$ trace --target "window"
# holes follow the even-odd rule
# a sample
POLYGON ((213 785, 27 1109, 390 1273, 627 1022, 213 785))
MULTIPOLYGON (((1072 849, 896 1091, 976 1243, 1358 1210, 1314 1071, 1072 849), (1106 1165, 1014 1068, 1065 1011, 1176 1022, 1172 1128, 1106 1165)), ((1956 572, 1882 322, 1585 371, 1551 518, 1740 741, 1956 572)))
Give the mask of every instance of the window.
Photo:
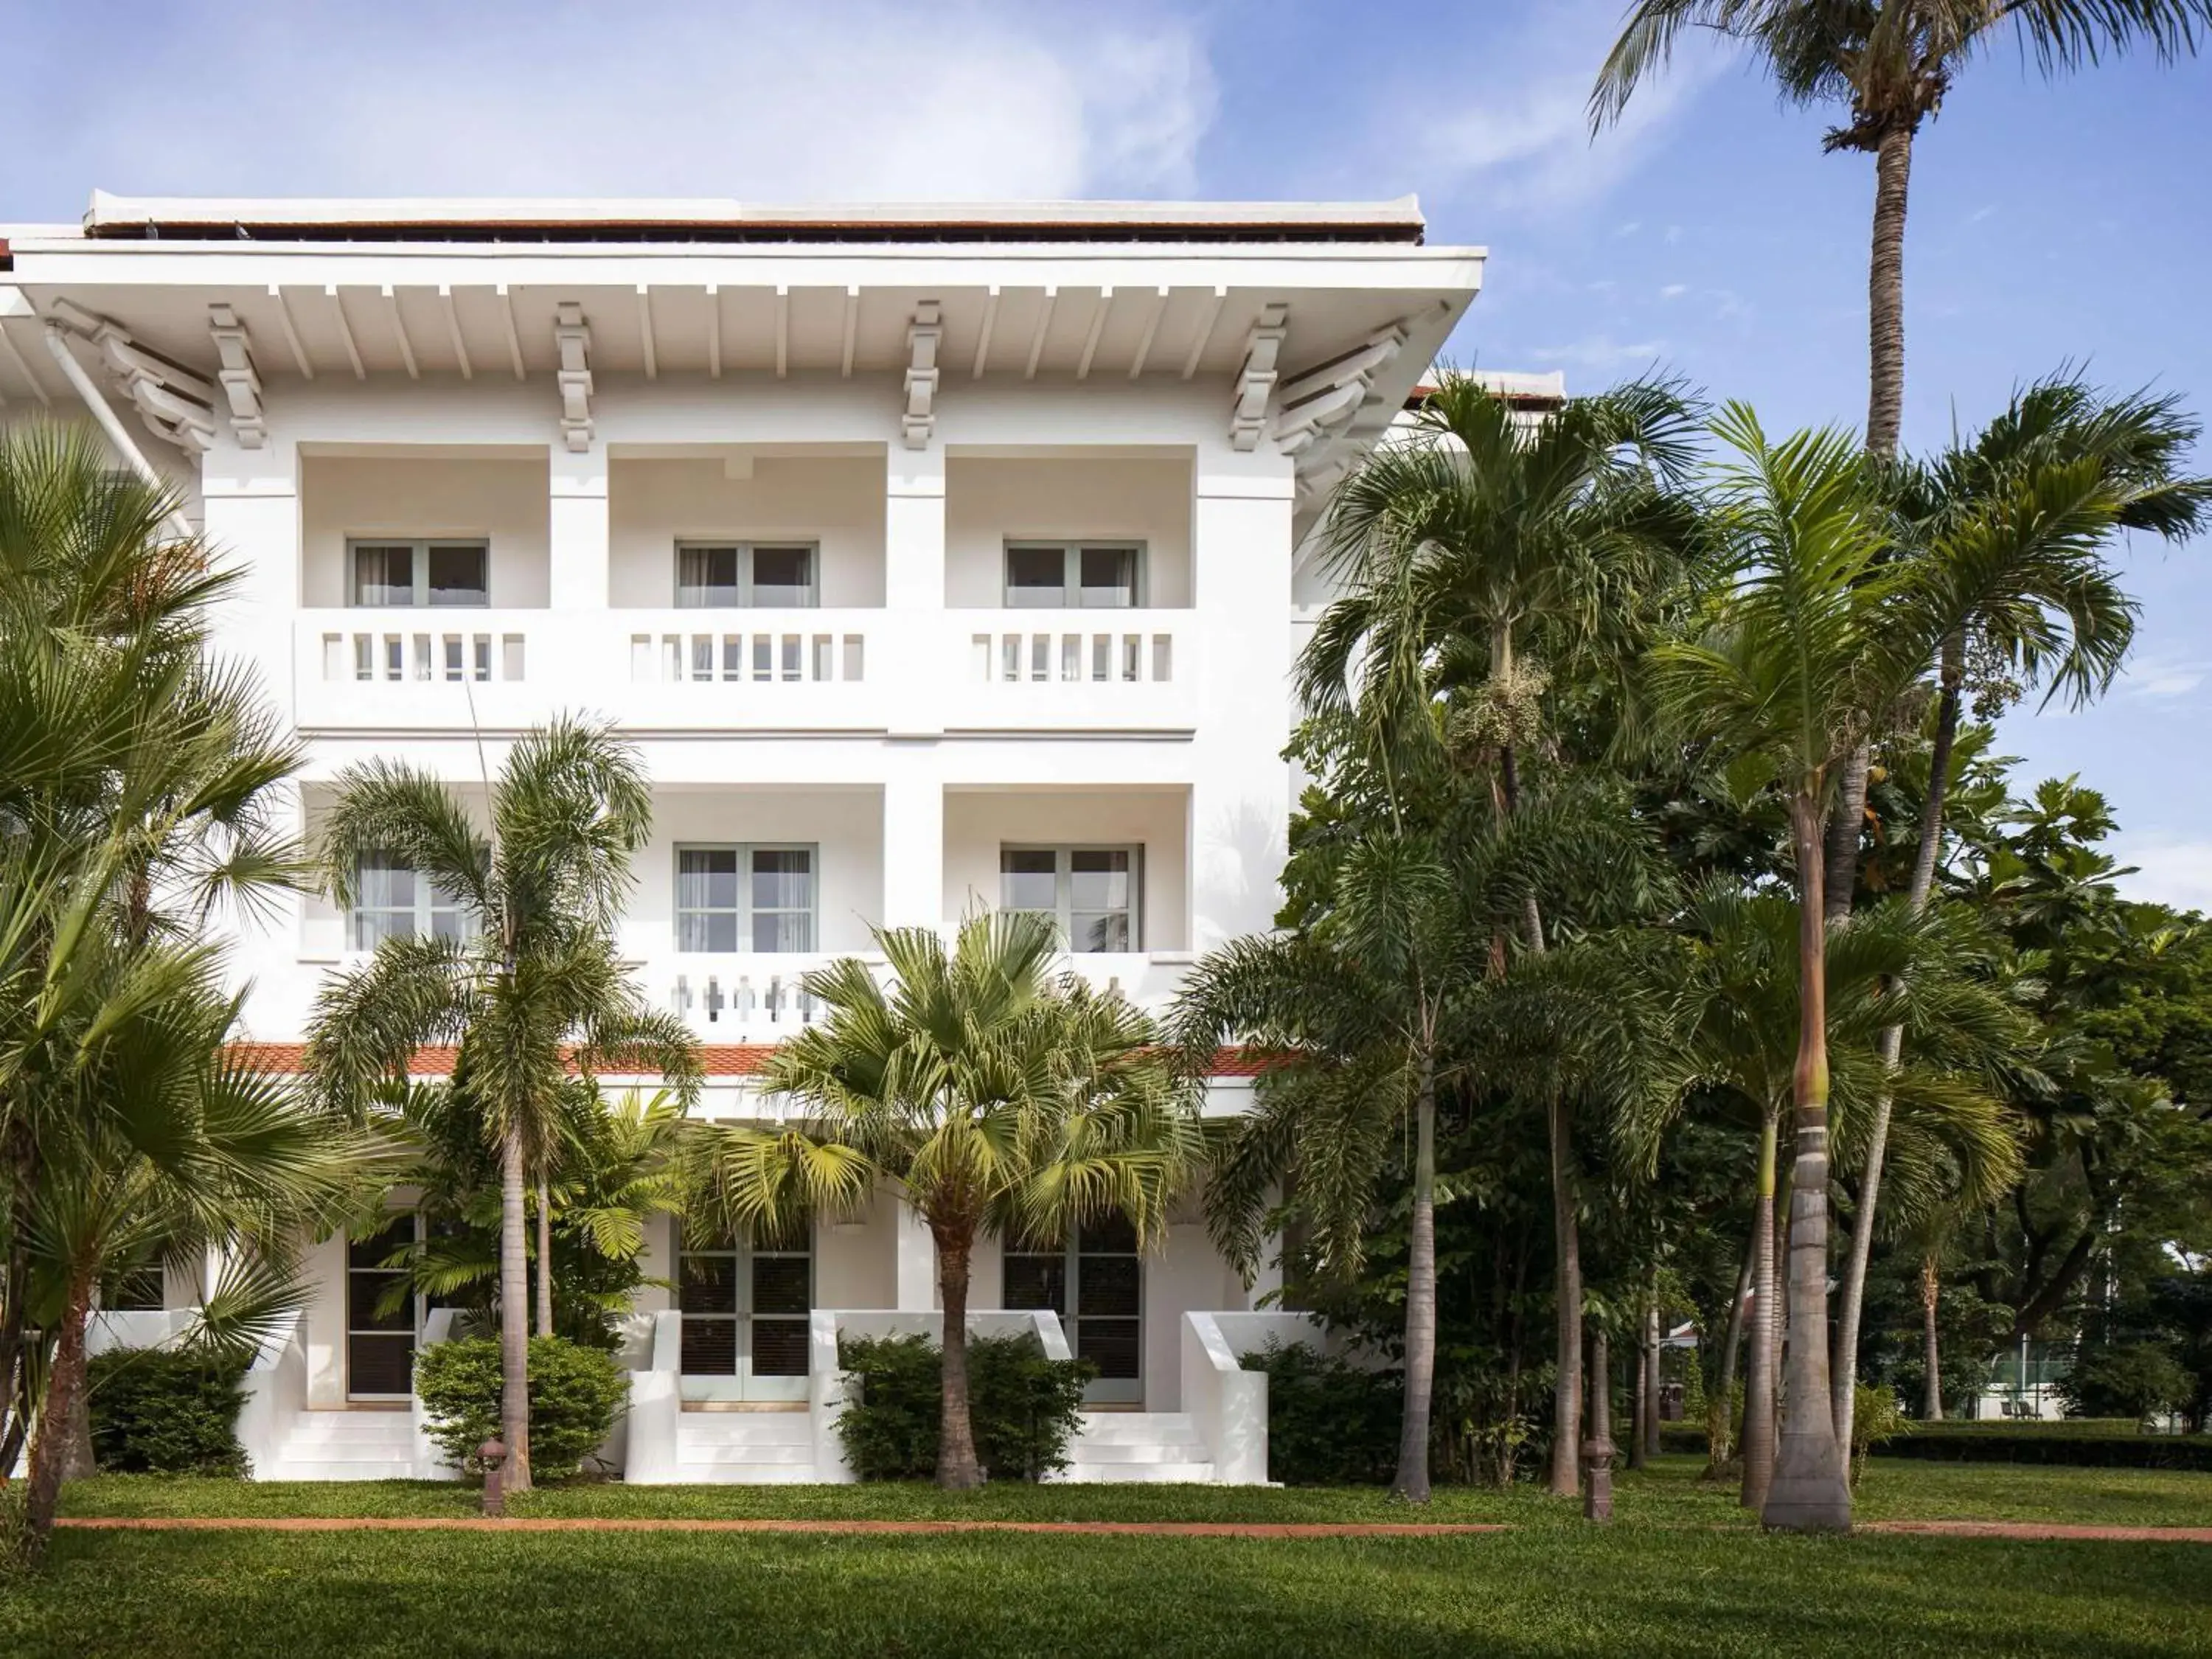
POLYGON ((687 952, 805 952, 815 949, 815 849, 808 846, 687 846, 677 849, 677 949, 687 952))
POLYGON ((404 1291, 410 1275, 394 1259, 416 1239, 416 1218, 411 1212, 392 1216, 378 1232, 348 1241, 346 1278, 348 1398, 388 1399, 410 1397, 416 1338, 415 1298, 404 1291))
POLYGON ((1005 605, 1010 608, 1069 608, 1097 609, 1133 608, 1139 605, 1139 548, 1134 545, 1088 545, 1075 544, 1024 544, 1007 546, 1005 605))
POLYGON ((419 608, 482 607, 488 605, 488 545, 481 542, 438 541, 434 542, 362 542, 352 544, 352 603, 360 608, 419 608))
POLYGON ((106 1277, 100 1282, 99 1307, 107 1311, 137 1311, 161 1310, 165 1306, 165 1282, 162 1267, 157 1262, 128 1269, 106 1277))
POLYGON ((1051 1310, 1061 1317, 1075 1356, 1096 1364, 1098 1375, 1085 1393, 1091 1403, 1135 1403, 1142 1401, 1142 1264, 1134 1232, 1126 1220, 1115 1215, 1082 1227, 1066 1245, 1047 1249, 1010 1242, 1004 1256, 1004 1305, 1010 1310, 1051 1310))
POLYGON ((815 608, 818 606, 815 548, 807 544, 678 544, 676 602, 679 608, 815 608))
POLYGON ((686 1376, 735 1376, 746 1370, 755 1377, 803 1377, 808 1374, 810 1317, 811 1308, 811 1254, 802 1229, 791 1239, 747 1245, 729 1238, 683 1243, 679 1254, 677 1296, 682 1317, 679 1370, 686 1376))
POLYGON ((1136 848, 1009 848, 1001 850, 1001 908, 1039 913, 1052 917, 1072 952, 1131 952, 1140 949, 1139 890, 1142 849, 1136 848))
POLYGON ((349 920, 349 949, 373 952, 385 939, 463 938, 473 931, 469 916, 461 905, 393 854, 374 853, 363 856, 356 867, 355 901, 349 920))

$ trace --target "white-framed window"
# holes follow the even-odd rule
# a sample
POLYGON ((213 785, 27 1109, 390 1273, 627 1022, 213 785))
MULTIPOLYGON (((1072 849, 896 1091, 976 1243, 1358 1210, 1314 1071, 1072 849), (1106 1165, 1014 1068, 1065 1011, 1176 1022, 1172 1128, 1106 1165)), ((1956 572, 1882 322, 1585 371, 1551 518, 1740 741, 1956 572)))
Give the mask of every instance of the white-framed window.
POLYGON ((1003 1305, 1011 1310, 1049 1310, 1060 1315, 1076 1358, 1091 1360, 1098 1372, 1085 1393, 1087 1402, 1133 1404, 1142 1401, 1143 1264, 1134 1230, 1117 1214, 1085 1224, 1057 1248, 1010 1239, 1003 1255, 1003 1305))
POLYGON ((676 848, 676 902, 677 950, 688 953, 790 953, 811 951, 815 947, 817 891, 816 847, 799 844, 686 844, 676 848))
POLYGON ((680 1372, 686 1376, 729 1376, 747 1370, 755 1377, 804 1377, 808 1372, 813 1265, 810 1238, 803 1226, 787 1240, 749 1243, 729 1237, 698 1240, 679 1237, 677 1281, 681 1323, 680 1372))
POLYGON ((1142 544, 1133 543, 1009 541, 1005 552, 1005 605, 1009 609, 1133 609, 1141 604, 1142 544))
POLYGON ((483 607, 489 605, 489 546, 482 540, 452 539, 409 540, 362 538, 348 544, 351 605, 367 608, 418 608, 483 607))
POLYGON ((349 949, 373 952, 385 939, 465 938, 471 930, 471 917, 465 908, 394 854, 379 852, 364 854, 356 864, 354 902, 348 919, 349 949))
POLYGON ((1128 952, 1140 950, 1140 887, 1142 850, 1139 846, 1048 847, 1006 845, 1001 848, 1001 908, 1042 914, 1053 919, 1067 949, 1075 953, 1128 952))
POLYGON ((818 556, 817 546, 804 543, 684 542, 677 544, 676 602, 679 609, 751 608, 793 610, 819 607, 818 556))

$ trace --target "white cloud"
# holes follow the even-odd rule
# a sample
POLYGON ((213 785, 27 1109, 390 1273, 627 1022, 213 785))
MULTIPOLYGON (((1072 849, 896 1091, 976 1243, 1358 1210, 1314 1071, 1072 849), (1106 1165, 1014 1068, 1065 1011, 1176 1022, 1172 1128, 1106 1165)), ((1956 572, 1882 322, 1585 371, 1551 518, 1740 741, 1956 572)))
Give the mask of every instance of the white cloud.
POLYGON ((2212 842, 2149 837, 2140 841, 2124 836, 2116 838, 2113 850, 2122 864, 2136 866, 2135 873, 2119 878, 2118 884, 2124 897, 2212 913, 2212 842))
POLYGON ((2185 697, 2203 686, 2212 670, 2212 665, 2198 659, 2165 653, 2148 653, 2130 663, 2124 673, 2122 685, 2127 696, 2154 701, 2169 702, 2185 697))
POLYGON ((204 0, 164 13, 166 31, 99 72, 61 76, 40 108, 43 170, 129 193, 716 194, 775 200, 1030 198, 1192 192, 1199 145, 1215 113, 1215 85, 1202 35, 1192 23, 1136 9, 1048 9, 1012 3, 950 3, 921 16, 884 0, 821 0, 805 9, 755 3, 614 9, 573 3, 311 9, 266 1, 217 7, 204 0), (179 120, 176 87, 219 88, 204 116, 179 120))
POLYGON ((1688 287, 1686 283, 1674 283, 1663 285, 1659 291, 1659 297, 1663 301, 1672 301, 1688 292, 1688 287))
POLYGON ((1669 347, 1663 338, 1620 343, 1607 333, 1598 333, 1556 346, 1533 348, 1526 355, 1544 363, 1570 365, 1595 370, 1614 370, 1626 367, 1643 368, 1666 357, 1669 347))
MULTIPOLYGON (((1389 134, 1392 147, 1412 154, 1425 177, 1449 191, 1479 188, 1489 206, 1568 208, 1599 197, 1656 152, 1650 137, 1735 60, 1731 52, 1694 36, 1678 51, 1672 64, 1644 81, 1619 121, 1592 137, 1588 106, 1594 73, 1619 32, 1622 9, 1616 0, 1552 0, 1540 9, 1541 21, 1498 42, 1485 58, 1455 75, 1449 106, 1431 98, 1392 100, 1403 122, 1389 134)), ((1616 234, 1626 234, 1640 227, 1633 221, 1616 234)))

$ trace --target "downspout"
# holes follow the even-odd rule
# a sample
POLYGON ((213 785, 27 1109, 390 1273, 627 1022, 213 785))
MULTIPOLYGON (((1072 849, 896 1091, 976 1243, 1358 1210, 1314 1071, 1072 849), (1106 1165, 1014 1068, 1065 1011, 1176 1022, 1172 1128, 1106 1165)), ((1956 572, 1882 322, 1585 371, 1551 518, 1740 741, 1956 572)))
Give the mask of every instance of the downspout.
MULTIPOLYGON (((167 493, 172 486, 149 462, 86 370, 70 350, 62 325, 49 321, 44 330, 46 345, 61 369, 122 459, 150 487, 167 493)), ((167 517, 173 532, 179 540, 193 540, 196 533, 179 511, 173 511, 167 517)))

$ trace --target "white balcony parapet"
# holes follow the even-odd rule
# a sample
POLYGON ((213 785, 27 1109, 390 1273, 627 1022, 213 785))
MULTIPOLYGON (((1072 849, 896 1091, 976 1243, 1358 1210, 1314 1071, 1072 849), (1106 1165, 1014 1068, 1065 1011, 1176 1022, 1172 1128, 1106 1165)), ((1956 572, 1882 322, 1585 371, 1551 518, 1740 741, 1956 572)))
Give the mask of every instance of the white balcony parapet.
POLYGON ((817 621, 824 613, 799 611, 714 622, 692 611, 641 623, 626 617, 629 682, 641 684, 774 684, 858 683, 866 679, 866 629, 847 620, 817 621))

